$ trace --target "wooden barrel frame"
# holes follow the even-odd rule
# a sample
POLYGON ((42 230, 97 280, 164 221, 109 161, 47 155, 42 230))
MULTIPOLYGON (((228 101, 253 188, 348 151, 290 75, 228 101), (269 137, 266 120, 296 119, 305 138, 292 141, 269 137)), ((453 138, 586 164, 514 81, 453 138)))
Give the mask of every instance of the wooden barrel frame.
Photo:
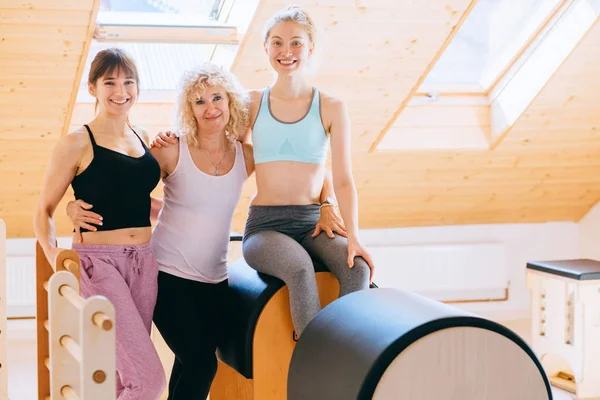
MULTIPOLYGON (((287 286, 283 286, 271 298, 263 309, 256 325, 252 347, 252 379, 248 379, 226 364, 219 360, 217 373, 210 392, 210 400, 287 400, 287 384, 289 364, 296 344, 292 338, 293 327, 290 313, 289 292, 287 286)), ((334 275, 329 272, 316 272, 316 278, 322 308, 339 297, 339 283, 334 275)))

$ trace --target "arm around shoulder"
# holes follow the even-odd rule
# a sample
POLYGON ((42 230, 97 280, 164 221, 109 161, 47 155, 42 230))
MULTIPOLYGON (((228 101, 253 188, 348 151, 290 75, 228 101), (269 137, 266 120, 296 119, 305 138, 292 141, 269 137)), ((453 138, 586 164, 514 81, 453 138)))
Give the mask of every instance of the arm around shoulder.
MULTIPOLYGON (((159 163, 161 170, 161 178, 164 178, 170 174, 174 171, 177 165, 179 157, 179 145, 171 145, 166 147, 152 147, 150 150, 151 153, 159 163)), ((182 140, 181 138, 177 140, 182 140)))
POLYGON ((248 143, 242 143, 242 146, 245 163, 247 174, 249 176, 251 176, 253 172, 254 174, 255 169, 255 165, 253 152, 253 148, 252 144, 248 143))
POLYGON ((263 89, 253 89, 248 91, 248 96, 250 100, 249 109, 249 125, 247 130, 237 139, 243 143, 252 143, 252 139, 251 135, 254 124, 258 115, 262 97, 263 89))

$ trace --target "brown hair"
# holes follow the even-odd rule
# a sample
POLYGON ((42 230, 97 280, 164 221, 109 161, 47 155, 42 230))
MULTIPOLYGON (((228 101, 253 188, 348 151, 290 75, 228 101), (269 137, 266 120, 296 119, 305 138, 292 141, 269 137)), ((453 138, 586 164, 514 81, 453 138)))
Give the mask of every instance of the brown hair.
POLYGON ((294 22, 302 26, 305 30, 312 44, 314 44, 316 39, 317 32, 313 21, 306 12, 300 7, 296 5, 291 5, 276 13, 267 21, 264 32, 264 40, 267 41, 272 28, 279 23, 284 22, 294 22))
MULTIPOLYGON (((136 83, 138 94, 140 89, 139 82, 139 76, 137 67, 134 61, 123 49, 117 48, 108 48, 98 52, 92 62, 88 76, 88 83, 95 86, 98 80, 103 77, 111 74, 116 71, 122 71, 126 74, 132 76, 136 83)), ((96 100, 95 110, 97 109, 98 101, 96 100)))

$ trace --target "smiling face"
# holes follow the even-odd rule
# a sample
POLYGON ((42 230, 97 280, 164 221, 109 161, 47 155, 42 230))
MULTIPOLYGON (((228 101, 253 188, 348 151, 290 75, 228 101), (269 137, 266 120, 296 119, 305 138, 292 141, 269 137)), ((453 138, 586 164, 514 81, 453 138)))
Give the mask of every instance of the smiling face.
POLYGON ((272 27, 264 45, 272 67, 279 75, 289 75, 305 70, 313 50, 313 45, 306 30, 302 25, 295 22, 280 22, 272 27))
POLYGON ((207 134, 224 134, 230 118, 229 101, 226 89, 220 85, 207 86, 204 90, 195 92, 190 99, 190 103, 198 129, 198 134, 201 136, 207 134))
POLYGON ((94 85, 90 83, 88 88, 91 95, 95 96, 101 112, 105 112, 114 115, 126 114, 135 102, 139 92, 139 88, 135 79, 131 73, 121 68, 116 69, 99 78, 94 85))
POLYGON ((117 48, 110 48, 99 51, 94 58, 91 64, 88 79, 88 90, 90 94, 96 98, 96 108, 100 107, 100 111, 118 115, 119 114, 127 113, 135 102, 139 94, 139 77, 135 63, 132 58, 121 49, 117 48))
POLYGON ((235 140, 247 131, 249 122, 249 97, 246 91, 232 73, 226 70, 220 65, 208 62, 193 69, 184 71, 178 85, 178 91, 175 116, 175 128, 192 146, 199 146, 201 139, 223 135, 229 140, 235 140))

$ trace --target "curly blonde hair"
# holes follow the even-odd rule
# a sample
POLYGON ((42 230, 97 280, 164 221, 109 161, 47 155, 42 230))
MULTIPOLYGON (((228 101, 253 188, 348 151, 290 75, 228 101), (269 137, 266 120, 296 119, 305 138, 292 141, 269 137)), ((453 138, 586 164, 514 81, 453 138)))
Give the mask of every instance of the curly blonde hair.
POLYGON ((249 96, 234 75, 220 66, 212 63, 204 63, 196 69, 185 71, 178 85, 178 97, 176 107, 176 128, 180 135, 185 135, 187 142, 198 146, 198 126, 193 112, 192 105, 197 99, 197 92, 201 92, 210 86, 220 85, 225 89, 229 103, 230 118, 225 128, 227 137, 233 141, 238 139, 245 131, 249 125, 249 96))

